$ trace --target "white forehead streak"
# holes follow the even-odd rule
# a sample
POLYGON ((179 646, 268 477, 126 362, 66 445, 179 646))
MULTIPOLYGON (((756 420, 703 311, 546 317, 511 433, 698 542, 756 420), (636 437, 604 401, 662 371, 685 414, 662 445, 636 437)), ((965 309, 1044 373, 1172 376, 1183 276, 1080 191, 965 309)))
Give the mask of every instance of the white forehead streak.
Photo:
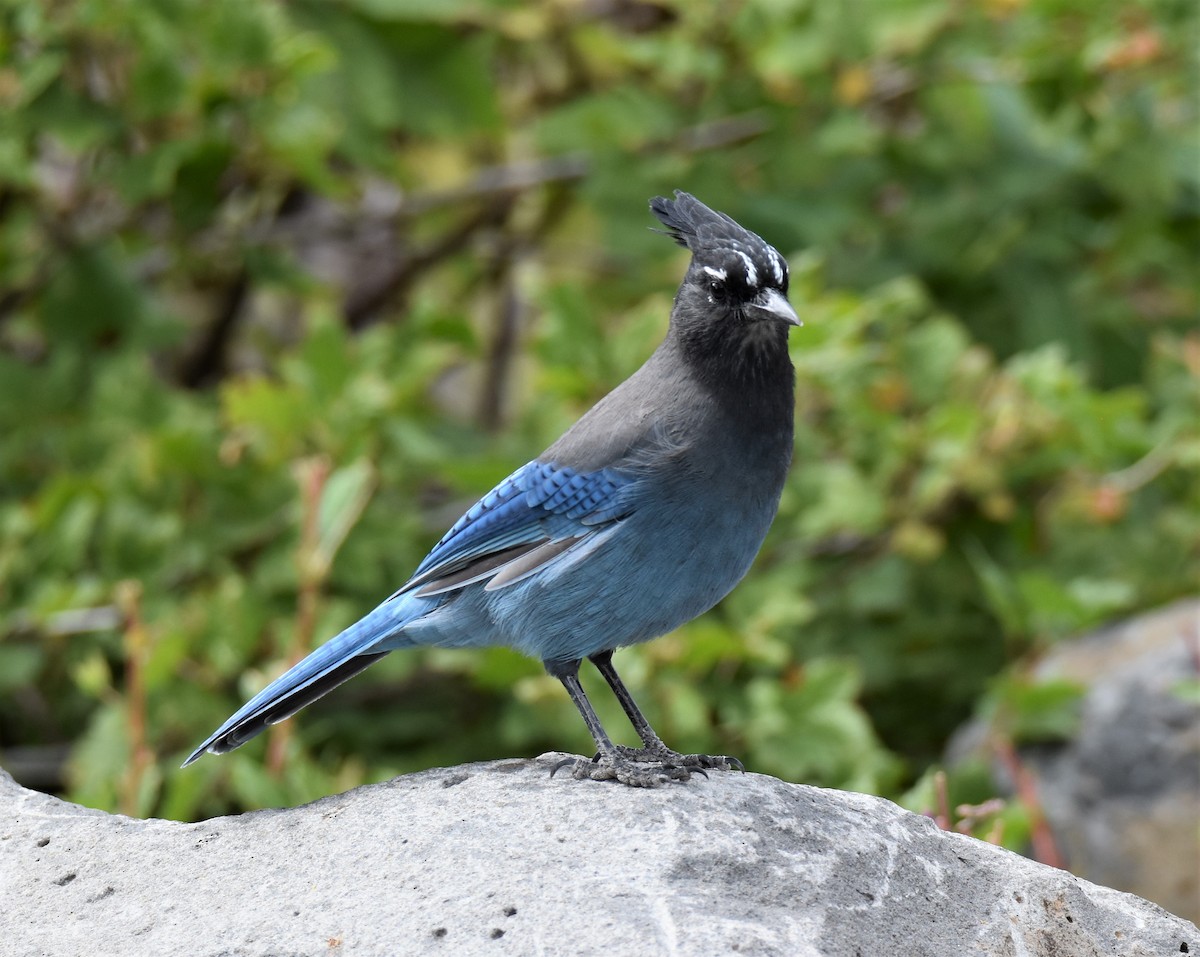
POLYGON ((752 288, 757 286, 758 280, 756 267, 750 257, 745 253, 739 250, 732 250, 745 262, 747 285, 752 288))
POLYGON ((723 281, 726 279, 727 275, 726 270, 705 266, 702 270, 714 278, 723 281))

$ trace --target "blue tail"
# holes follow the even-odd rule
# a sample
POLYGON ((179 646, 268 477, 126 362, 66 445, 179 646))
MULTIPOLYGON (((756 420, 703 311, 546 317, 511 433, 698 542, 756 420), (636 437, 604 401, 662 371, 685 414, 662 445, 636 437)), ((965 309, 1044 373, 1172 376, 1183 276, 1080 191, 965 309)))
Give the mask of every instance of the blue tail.
POLYGON ((403 613, 403 606, 392 598, 321 646, 270 684, 227 720, 183 761, 182 768, 190 765, 206 752, 220 754, 233 750, 259 734, 269 726, 284 720, 402 644, 395 641, 396 633, 414 617, 403 613))

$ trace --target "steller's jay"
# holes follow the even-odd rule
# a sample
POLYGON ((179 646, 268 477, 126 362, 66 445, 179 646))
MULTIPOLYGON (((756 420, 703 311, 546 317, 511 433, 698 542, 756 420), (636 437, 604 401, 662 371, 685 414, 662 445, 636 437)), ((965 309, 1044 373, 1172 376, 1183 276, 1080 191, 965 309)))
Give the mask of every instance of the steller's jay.
POLYGON ((788 329, 801 323, 787 300, 788 268, 782 256, 762 239, 680 190, 673 199, 654 198, 649 206, 671 237, 693 255, 676 297, 666 338, 643 366, 597 404, 540 456, 508 476, 458 520, 396 593, 271 683, 217 729, 184 762, 231 750, 304 707, 392 650, 419 645, 462 647, 506 645, 542 660, 548 673, 561 680, 596 742, 596 757, 567 759, 573 776, 646 787, 689 778, 693 770, 742 768, 729 756, 683 755, 668 749, 649 724, 612 666, 613 650, 662 635, 709 609, 730 591, 750 567, 777 509, 793 446, 794 373, 787 350, 788 329), (613 745, 580 685, 577 671, 587 657, 607 681, 644 744, 639 749, 613 745))

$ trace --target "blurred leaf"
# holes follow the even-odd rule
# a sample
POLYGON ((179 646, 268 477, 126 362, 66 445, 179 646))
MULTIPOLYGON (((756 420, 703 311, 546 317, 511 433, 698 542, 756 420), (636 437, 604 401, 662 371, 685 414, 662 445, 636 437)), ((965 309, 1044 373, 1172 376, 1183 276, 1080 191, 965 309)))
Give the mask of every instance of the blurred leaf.
POLYGON ((1200 705, 1200 680, 1183 680, 1172 686, 1172 693, 1176 695, 1179 699, 1187 703, 1200 705))
POLYGON ((139 289, 124 272, 113 250, 98 247, 78 250, 60 263, 46 292, 41 313, 49 336, 80 345, 94 345, 109 337, 118 335, 134 326, 143 313, 143 299, 139 289))
POLYGON ((18 688, 32 684, 41 666, 41 653, 37 647, 0 643, 0 692, 10 694, 18 688))
POLYGON ((1033 682, 1015 676, 1001 682, 998 693, 998 727, 1017 744, 1040 743, 1070 740, 1078 730, 1082 700, 1087 688, 1076 683, 1062 680, 1033 682))
POLYGON ((324 484, 318 508, 316 554, 312 557, 320 569, 328 569, 349 532, 361 516, 372 495, 376 481, 375 469, 368 460, 361 459, 333 472, 324 484))

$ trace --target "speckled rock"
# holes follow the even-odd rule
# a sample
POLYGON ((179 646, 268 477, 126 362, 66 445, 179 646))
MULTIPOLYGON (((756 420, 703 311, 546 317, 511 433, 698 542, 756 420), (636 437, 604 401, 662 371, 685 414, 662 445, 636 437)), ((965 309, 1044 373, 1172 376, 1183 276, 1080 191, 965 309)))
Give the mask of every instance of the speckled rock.
POLYGON ((0 949, 6 956, 298 957, 302 955, 704 955, 725 954, 840 957, 1010 955, 1070 957, 1200 954, 1197 927, 1141 899, 1093 884, 964 836, 942 832, 932 822, 879 798, 789 784, 756 774, 721 774, 651 791, 547 776, 555 754, 536 759, 493 762, 406 776, 292 809, 264 811, 192 824, 126 818, 83 809, 21 788, 0 771, 0 949))

